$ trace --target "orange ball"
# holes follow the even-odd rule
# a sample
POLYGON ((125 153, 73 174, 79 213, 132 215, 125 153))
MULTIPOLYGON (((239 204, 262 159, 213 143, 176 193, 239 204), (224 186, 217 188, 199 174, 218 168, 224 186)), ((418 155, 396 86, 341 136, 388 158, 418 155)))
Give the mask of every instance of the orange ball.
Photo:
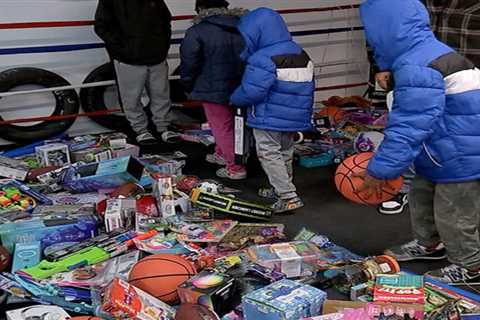
POLYGON ((337 169, 335 176, 335 182, 337 189, 341 192, 343 196, 352 201, 359 204, 376 205, 392 199, 395 195, 399 193, 403 184, 403 176, 397 179, 387 180, 388 184, 393 188, 393 190, 387 187, 382 188, 382 193, 378 196, 375 191, 369 198, 368 196, 369 190, 359 192, 355 191, 362 186, 364 182, 362 178, 351 176, 354 174, 366 172, 370 159, 374 156, 374 152, 365 152, 350 157, 344 160, 337 169))
POLYGON ((169 254, 158 254, 149 256, 139 261, 132 269, 129 275, 129 283, 134 286, 167 303, 174 303, 178 301, 177 287, 197 273, 192 263, 179 255, 169 254))

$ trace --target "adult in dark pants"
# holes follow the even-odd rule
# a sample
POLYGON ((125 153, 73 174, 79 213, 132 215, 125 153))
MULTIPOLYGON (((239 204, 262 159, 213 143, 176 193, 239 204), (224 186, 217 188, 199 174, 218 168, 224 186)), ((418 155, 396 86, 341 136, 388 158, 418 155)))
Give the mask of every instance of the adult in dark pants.
POLYGON ((152 119, 159 134, 167 130, 169 123, 169 113, 171 108, 167 58, 171 39, 171 13, 163 0, 99 0, 95 18, 95 33, 104 40, 108 52, 114 63, 118 81, 120 96, 125 114, 131 126, 136 133, 136 141, 142 145, 155 144, 157 140, 148 129, 148 119, 140 101, 144 89, 146 89, 150 99, 150 108, 153 115, 152 119))

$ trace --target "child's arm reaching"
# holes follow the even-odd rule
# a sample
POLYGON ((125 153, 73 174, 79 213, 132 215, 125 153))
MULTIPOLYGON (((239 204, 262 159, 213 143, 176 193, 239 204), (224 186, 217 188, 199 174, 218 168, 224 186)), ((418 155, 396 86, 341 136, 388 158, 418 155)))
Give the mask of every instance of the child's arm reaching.
POLYGON ((368 173, 372 176, 379 179, 393 179, 402 175, 424 148, 423 144, 433 132, 433 128, 441 115, 443 114, 446 101, 444 80, 442 74, 432 68, 417 66, 406 66, 394 73, 395 83, 395 96, 393 109, 389 116, 388 126, 385 131, 385 138, 377 153, 368 166, 368 173))
POLYGON ((275 82, 276 78, 276 67, 274 63, 270 58, 262 56, 254 56, 249 59, 245 72, 243 76, 241 85, 236 89, 231 98, 231 104, 241 107, 248 107, 263 102, 266 98, 270 89, 275 82))
POLYGON ((186 34, 180 48, 181 63, 180 68, 181 82, 185 89, 190 92, 193 88, 196 79, 201 70, 202 58, 202 49, 199 37, 195 29, 189 29, 186 34))

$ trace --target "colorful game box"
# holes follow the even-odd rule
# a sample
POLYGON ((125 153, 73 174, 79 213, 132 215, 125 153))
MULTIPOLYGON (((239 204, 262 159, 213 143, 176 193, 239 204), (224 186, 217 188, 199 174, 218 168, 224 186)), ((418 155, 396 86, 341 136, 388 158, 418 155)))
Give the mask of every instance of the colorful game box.
POLYGON ((244 316, 246 320, 297 320, 320 315, 321 310, 326 297, 326 293, 316 288, 286 279, 284 279, 253 292, 243 297, 243 306, 244 316))
POLYGON ((158 208, 161 216, 165 218, 171 217, 176 215, 174 194, 173 190, 173 182, 174 178, 172 175, 160 174, 156 174, 152 176, 154 180, 153 187, 153 193, 157 201, 158 208))
POLYGON ((42 204, 46 205, 50 205, 53 203, 51 199, 38 192, 18 181, 14 180, 4 180, 0 182, 0 213, 5 212, 17 210, 24 211, 33 211, 36 206, 42 204))
POLYGON ((156 320, 173 320, 176 312, 173 308, 156 298, 141 290, 118 278, 115 278, 110 286, 106 291, 103 298, 102 309, 103 311, 107 312, 117 319, 156 320))
POLYGON ((142 175, 144 168, 140 162, 134 158, 130 157, 123 157, 121 158, 113 159, 97 163, 93 163, 69 169, 66 174, 63 183, 66 189, 72 192, 85 193, 97 191, 103 189, 113 189, 129 183, 138 183, 142 175))
POLYGON ((320 251, 316 246, 309 242, 301 241, 283 243, 253 246, 248 248, 247 252, 252 261, 268 268, 271 268, 283 273, 289 278, 310 275, 311 270, 316 268, 316 264, 320 251))
POLYGON ((217 220, 213 221, 191 224, 186 224, 177 231, 182 233, 176 236, 179 241, 190 242, 220 242, 235 226, 239 222, 231 220, 217 220))
MULTIPOLYGON (((419 320, 424 319, 424 314, 423 305, 419 304, 384 303, 369 303, 353 301, 326 300, 323 307, 322 313, 325 315, 342 314, 347 310, 358 310, 363 309, 371 319, 378 319, 382 312, 386 316, 396 315, 402 317, 407 313, 411 319, 419 320)), ((313 317, 312 320, 325 319, 323 318, 313 317)))
POLYGON ((413 303, 419 304, 423 304, 425 300, 425 292, 423 276, 400 274, 394 275, 383 275, 377 276, 374 291, 374 301, 379 302, 413 303))
POLYGON ((88 214, 72 214, 66 213, 64 214, 57 214, 45 217, 35 217, 29 220, 0 224, 0 236, 3 246, 10 252, 12 252, 16 243, 25 243, 37 241, 41 242, 41 249, 43 250, 55 244, 70 244, 82 241, 96 236, 98 232, 98 217, 88 214))
POLYGON ((235 297, 235 280, 230 276, 225 274, 221 274, 214 271, 205 270, 188 280, 186 282, 179 286, 178 291, 179 296, 182 303, 190 303, 203 305, 216 312, 217 314, 222 315, 232 310, 232 302, 235 297))

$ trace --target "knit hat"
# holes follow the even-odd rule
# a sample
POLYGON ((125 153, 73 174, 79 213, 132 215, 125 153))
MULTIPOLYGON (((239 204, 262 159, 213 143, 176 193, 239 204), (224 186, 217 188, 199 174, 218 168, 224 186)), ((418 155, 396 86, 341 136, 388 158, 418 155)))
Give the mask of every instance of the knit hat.
POLYGON ((229 4, 229 2, 225 0, 196 0, 195 9, 197 12, 201 9, 220 8, 228 8, 229 4))

